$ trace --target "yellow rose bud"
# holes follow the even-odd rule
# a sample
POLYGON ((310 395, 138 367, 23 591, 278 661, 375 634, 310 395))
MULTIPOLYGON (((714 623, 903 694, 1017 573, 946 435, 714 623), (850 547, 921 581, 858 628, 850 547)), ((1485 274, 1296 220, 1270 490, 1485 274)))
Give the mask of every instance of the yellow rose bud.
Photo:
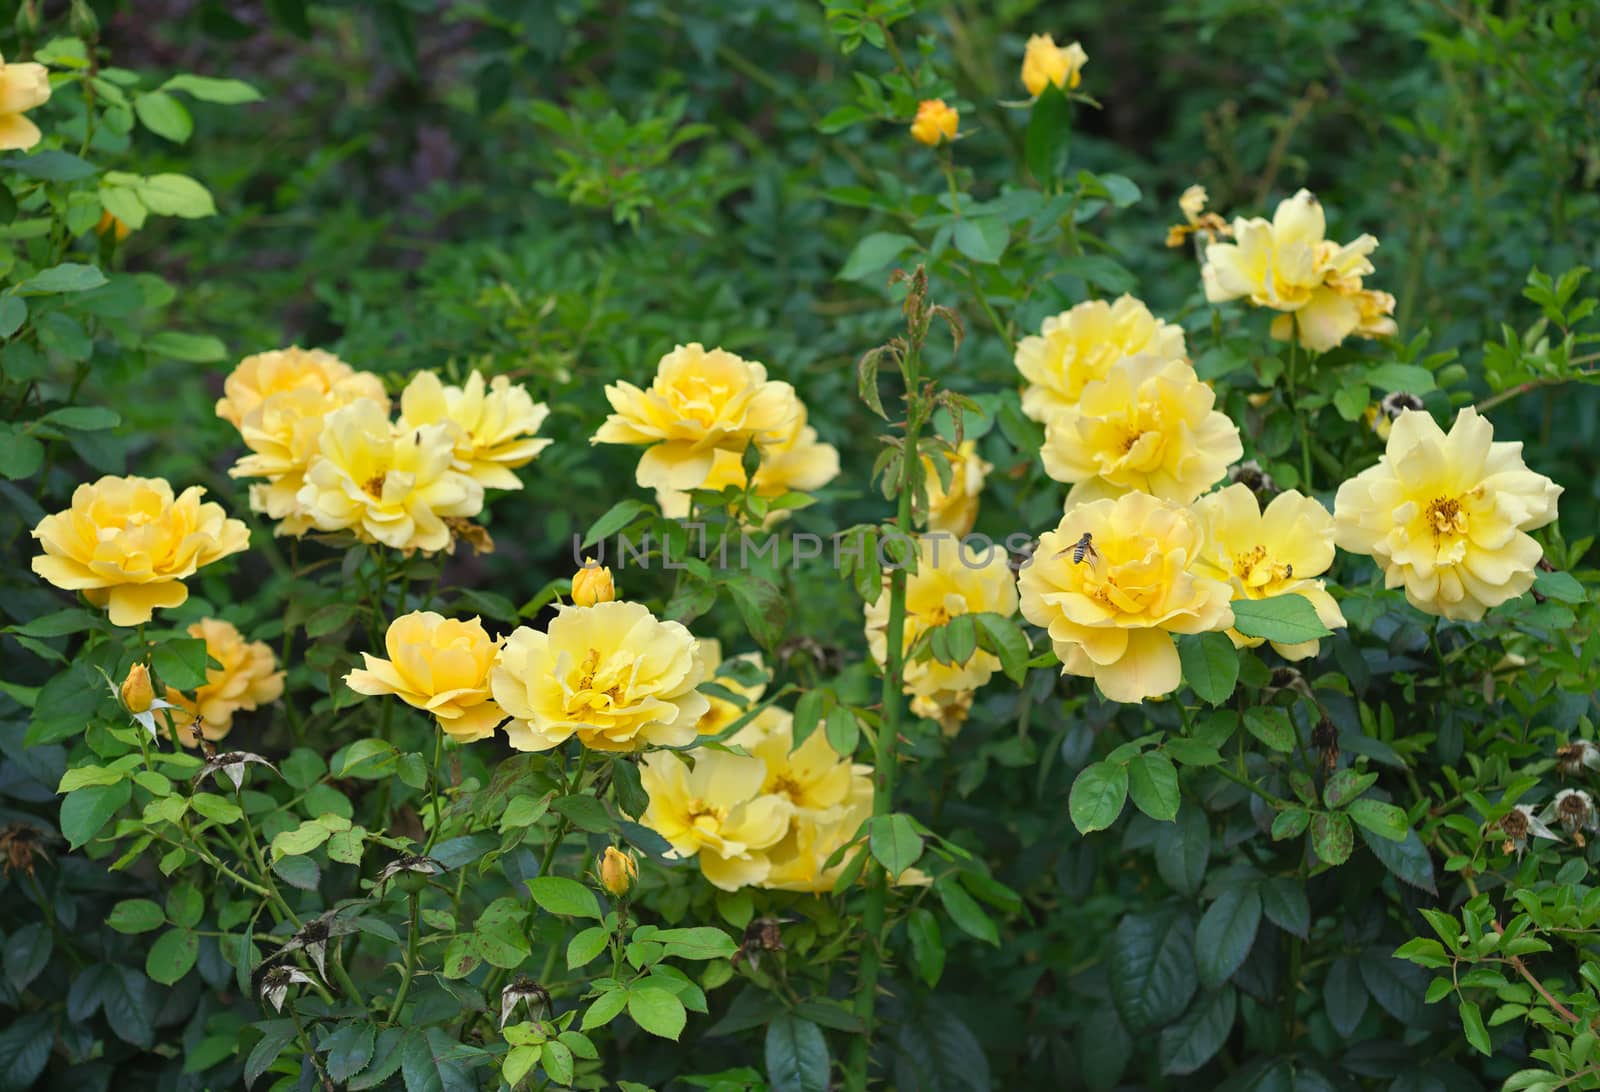
POLYGON ((608 846, 604 852, 600 866, 601 883, 605 890, 614 897, 621 897, 627 894, 637 880, 638 868, 636 860, 631 853, 620 851, 615 846, 608 846))
POLYGON ((610 568, 600 565, 592 559, 586 559, 584 566, 572 578, 571 598, 577 606, 592 606, 597 603, 610 602, 616 600, 616 592, 610 568))
POLYGON ((119 691, 120 700, 129 713, 137 715, 148 711, 153 703, 155 696, 148 668, 142 663, 136 663, 131 668, 119 691))
POLYGON ((1029 37, 1021 70, 1021 78, 1030 95, 1037 96, 1050 84, 1067 91, 1076 88, 1081 83, 1081 70, 1088 60, 1087 54, 1079 43, 1075 42, 1066 47, 1058 47, 1050 34, 1040 34, 1029 37))
POLYGON ((108 211, 103 211, 101 216, 95 228, 96 233, 101 236, 114 232, 116 241, 123 241, 131 234, 128 225, 108 211))
POLYGON ((912 138, 931 147, 956 138, 959 123, 959 111, 948 106, 942 99, 920 101, 915 118, 910 127, 912 138))

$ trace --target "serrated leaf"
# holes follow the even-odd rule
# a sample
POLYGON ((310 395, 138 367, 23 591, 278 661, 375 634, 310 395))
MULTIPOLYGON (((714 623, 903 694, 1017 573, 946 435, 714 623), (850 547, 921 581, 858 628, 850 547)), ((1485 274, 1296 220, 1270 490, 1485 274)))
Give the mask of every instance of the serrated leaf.
POLYGON ((1231 641, 1224 633, 1207 633, 1179 639, 1178 650, 1184 679, 1199 697, 1212 705, 1220 705, 1231 697, 1237 683, 1239 671, 1239 659, 1231 641))

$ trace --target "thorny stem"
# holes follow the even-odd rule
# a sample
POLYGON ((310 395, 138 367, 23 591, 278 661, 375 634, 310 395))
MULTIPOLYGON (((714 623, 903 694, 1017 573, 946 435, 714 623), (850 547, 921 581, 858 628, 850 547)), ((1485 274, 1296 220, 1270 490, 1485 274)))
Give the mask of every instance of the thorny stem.
POLYGON ((419 940, 419 912, 420 894, 413 891, 409 896, 410 910, 410 918, 409 931, 403 971, 403 980, 389 1011, 387 1021, 391 1026, 399 1015, 413 979, 416 965, 419 940))
POLYGON ((291 1002, 289 1008, 291 1017, 296 1027, 299 1040, 303 1047, 305 1056, 309 1058, 321 1082, 323 1088, 332 1090, 335 1086, 328 1076, 320 1059, 312 1047, 310 1039, 299 1015, 291 1002))
POLYGON ((423 850, 424 857, 430 853, 439 835, 442 824, 439 784, 441 777, 439 770, 442 752, 442 743, 444 732, 435 725, 435 743, 429 787, 433 823, 423 850))
MULTIPOLYGON (((1530 392, 1572 381, 1585 381, 1600 374, 1600 369, 1581 369, 1567 375, 1552 377, 1542 377, 1508 388, 1484 399, 1477 403, 1475 408, 1481 413, 1530 392)), ((1575 364, 1590 361, 1596 357, 1584 357, 1571 362, 1575 364)))

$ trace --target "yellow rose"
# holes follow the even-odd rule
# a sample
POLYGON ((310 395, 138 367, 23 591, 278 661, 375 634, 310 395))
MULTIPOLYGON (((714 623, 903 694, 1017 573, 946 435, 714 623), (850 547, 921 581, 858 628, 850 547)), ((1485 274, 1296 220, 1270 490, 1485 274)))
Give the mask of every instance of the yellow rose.
POLYGON ((1073 483, 1066 506, 1136 490, 1186 504, 1205 491, 1244 453, 1238 430, 1226 415, 1213 409, 1216 394, 1186 361, 1163 361, 1151 356, 1136 356, 1113 364, 1105 378, 1085 386, 1075 413, 1058 415, 1047 423, 1042 458, 1046 474, 1059 481, 1073 483))
POLYGON ((1231 587, 1198 571, 1197 561, 1205 545, 1200 521, 1183 505, 1137 492, 1072 507, 1055 530, 1044 534, 1019 577, 1022 615, 1032 624, 1046 628, 1066 673, 1093 678, 1107 698, 1121 702, 1138 702, 1172 692, 1181 683, 1181 666, 1172 636, 1232 628, 1231 587), (1091 547, 1075 562, 1076 546, 1088 533, 1091 547))
POLYGON ((463 387, 445 386, 434 372, 424 371, 417 374, 402 392, 400 429, 445 423, 455 427, 456 468, 468 474, 485 488, 520 490, 523 483, 512 471, 531 462, 553 441, 534 437, 549 413, 544 403, 535 403, 524 387, 511 385, 507 376, 495 376, 486 392, 483 376, 474 370, 463 387))
POLYGON ((432 425, 396 430, 379 403, 363 399, 334 411, 325 418, 318 445, 297 498, 313 526, 322 531, 351 530, 362 540, 409 552, 417 550, 433 553, 452 547, 452 536, 445 517, 472 517, 482 511, 483 486, 453 468, 454 443, 451 425, 432 425))
POLYGON ((760 718, 743 728, 726 742, 737 745, 763 762, 767 772, 761 791, 787 799, 797 814, 824 812, 844 806, 848 801, 854 778, 870 776, 870 767, 856 767, 848 756, 841 757, 832 747, 820 725, 796 748, 793 743, 793 716, 787 711, 773 708, 766 711, 774 715, 760 718))
MULTIPOLYGON (((986 553, 946 534, 927 534, 919 539, 917 571, 907 577, 904 646, 908 652, 923 633, 961 614, 987 612, 1009 616, 1017 612, 1017 592, 1004 549, 994 548, 986 553)), ((955 692, 973 690, 986 684, 1000 665, 997 656, 978 649, 965 663, 947 664, 931 659, 905 662, 905 692, 944 701, 955 692)), ((881 668, 886 663, 889 599, 887 576, 882 594, 865 609, 866 636, 871 655, 881 668)))
POLYGON ((945 488, 931 456, 923 456, 928 507, 926 523, 928 530, 960 537, 969 533, 976 521, 980 495, 983 491, 987 474, 994 468, 977 454, 976 441, 966 439, 953 454, 947 453, 942 456, 947 462, 949 469, 949 487, 945 488))
POLYGON ((1114 363, 1137 354, 1149 354, 1160 360, 1186 359, 1183 329, 1155 318, 1143 302, 1126 294, 1114 302, 1087 301, 1043 321, 1040 334, 1023 338, 1017 345, 1014 364, 1028 384, 1021 397, 1024 414, 1043 424, 1062 411, 1072 411, 1086 385, 1104 377, 1114 363))
POLYGON ((105 476, 94 483, 77 486, 70 509, 45 517, 32 532, 45 552, 32 560, 32 571, 58 588, 83 592, 90 604, 107 608, 112 625, 137 626, 150 620, 153 609, 177 607, 187 600, 188 590, 182 581, 204 566, 248 548, 248 530, 242 522, 227 517, 220 504, 200 502, 206 490, 193 486, 174 499, 171 485, 163 479, 105 476))
POLYGON ((499 650, 499 642, 488 635, 477 617, 461 622, 430 611, 408 613, 391 622, 384 637, 388 660, 363 652, 365 668, 350 671, 343 680, 350 689, 367 696, 395 695, 410 706, 432 714, 443 731, 460 744, 490 738, 507 713, 491 698, 489 678, 499 650))
POLYGON ((708 709, 709 700, 695 690, 704 677, 691 633, 678 622, 657 620, 642 604, 617 600, 588 607, 563 607, 543 633, 521 626, 507 638, 490 680, 494 698, 513 719, 505 727, 513 747, 522 751, 543 751, 559 745, 575 734, 586 748, 609 751, 636 751, 648 746, 684 747, 698 739, 697 723, 708 709))
POLYGON ((1087 54, 1077 41, 1065 47, 1058 47, 1051 34, 1034 34, 1027 42, 1021 70, 1021 79, 1030 95, 1037 97, 1050 84, 1068 91, 1078 87, 1081 81, 1081 70, 1088 60, 1087 54))
MULTIPOLYGON (((1293 490, 1278 494, 1263 511, 1249 486, 1237 483, 1198 499, 1194 509, 1206 527, 1206 543, 1201 557, 1214 576, 1231 584, 1234 599, 1259 599, 1288 594, 1301 595, 1311 603, 1323 624, 1330 629, 1343 628, 1346 623, 1338 606, 1319 578, 1331 566, 1334 556, 1334 527, 1332 517, 1320 503, 1293 490)), ((1272 647, 1288 660, 1299 660, 1317 655, 1318 640, 1292 644, 1273 643, 1272 647)), ((1228 630, 1236 647, 1258 647, 1263 639, 1228 630)))
POLYGON ((707 749, 696 750, 692 768, 677 754, 656 752, 641 761, 641 781, 650 801, 641 822, 669 842, 674 859, 698 857, 706 879, 719 888, 730 891, 765 881, 771 869, 765 851, 782 839, 789 825, 791 806, 785 798, 761 792, 767 771, 760 758, 707 749))
POLYGON ((918 695, 911 700, 910 709, 913 715, 932 720, 939 724, 942 734, 947 738, 955 737, 970 714, 975 695, 971 690, 948 693, 937 698, 918 695))
POLYGON ((245 418, 274 395, 289 391, 306 390, 328 397, 331 409, 363 397, 380 402, 387 413, 389 403, 381 379, 369 372, 359 372, 333 354, 320 349, 292 347, 250 355, 241 360, 224 382, 224 396, 214 406, 217 416, 242 429, 245 418))
MULTIPOLYGON (((861 850, 859 846, 843 854, 838 862, 828 868, 828 862, 834 853, 851 842, 873 812, 874 791, 870 777, 858 776, 851 779, 849 795, 842 806, 819 812, 797 813, 792 817, 786 836, 767 851, 769 870, 759 885, 765 888, 815 893, 830 892, 839 876, 861 850)), ((910 882, 918 878, 914 868, 902 880, 910 882)))
MULTIPOLYGON (((811 492, 821 488, 838 476, 840 466, 837 448, 819 441, 815 429, 807 425, 807 410, 797 400, 790 423, 776 440, 758 443, 761 458, 752 482, 757 496, 771 500, 790 492, 811 492)), ((733 486, 744 489, 746 481, 742 454, 718 449, 706 480, 692 487, 707 490, 721 490, 733 486)), ((664 516, 682 519, 690 513, 689 493, 667 488, 657 488, 657 500, 664 516)), ((787 511, 781 510, 770 514, 766 522, 772 524, 787 516, 787 511)))
POLYGON ((148 712, 156 698, 148 668, 144 663, 137 663, 132 666, 118 692, 119 698, 125 709, 131 714, 136 715, 148 712))
POLYGON ((1180 196, 1179 203, 1180 209, 1189 225, 1195 225, 1199 223, 1200 216, 1204 211, 1208 202, 1208 194, 1206 188, 1196 183, 1186 188, 1180 196))
POLYGON ((620 898, 630 891, 637 879, 638 873, 637 860, 631 851, 622 851, 613 846, 607 846, 600 862, 600 877, 602 887, 614 897, 620 898))
POLYGON ((300 536, 312 529, 312 522, 300 499, 307 468, 318 452, 326 414, 356 399, 365 399, 361 384, 352 382, 326 393, 309 388, 298 388, 271 394, 244 417, 240 425, 240 437, 252 453, 239 459, 229 472, 232 477, 266 479, 249 487, 250 508, 279 522, 275 534, 300 536))
POLYGON ((910 128, 913 139, 931 147, 956 138, 959 124, 959 112, 945 104, 942 99, 922 100, 910 128))
POLYGON ((611 571, 608 567, 602 566, 592 559, 587 559, 583 567, 573 576, 571 584, 571 598, 577 606, 591 606, 599 602, 609 602, 616 599, 616 590, 611 571))
POLYGON ((682 490, 700 488, 712 472, 718 450, 741 454, 751 442, 777 442, 794 427, 793 420, 800 404, 790 384, 768 380, 764 366, 719 349, 707 350, 697 343, 677 347, 660 361, 655 379, 647 391, 623 381, 605 388, 614 411, 590 442, 645 445, 635 476, 640 487, 682 490))
POLYGON ((191 637, 204 639, 208 657, 221 666, 207 668, 207 681, 196 690, 193 699, 169 686, 164 696, 173 704, 172 720, 177 739, 188 747, 198 744, 193 727, 198 717, 201 735, 210 742, 222 739, 231 731, 233 716, 238 710, 251 711, 280 698, 284 687, 284 672, 278 670, 273 652, 264 641, 246 642, 235 626, 223 620, 206 618, 188 626, 187 631, 191 637))
POLYGON ((1522 595, 1531 587, 1543 549, 1526 533, 1555 521, 1561 486, 1527 468, 1521 456, 1521 442, 1494 442, 1492 425, 1471 407, 1462 409, 1447 435, 1426 411, 1406 410, 1394 420, 1383 456, 1376 465, 1342 484, 1336 494, 1334 520, 1337 546, 1372 557, 1384 571, 1387 588, 1404 587, 1407 599, 1420 610, 1454 620, 1478 621, 1487 610, 1522 595))
POLYGON ((0 56, 0 150, 28 150, 39 142, 42 134, 37 126, 22 114, 43 104, 52 96, 46 66, 36 63, 20 63, 6 64, 0 56))
MULTIPOLYGON (((696 655, 702 679, 710 681, 743 698, 746 704, 742 706, 714 694, 706 694, 709 705, 697 724, 697 734, 703 736, 719 734, 747 712, 749 705, 760 700, 767 686, 764 680, 753 685, 744 684, 730 674, 718 674, 723 661, 720 642, 710 638, 698 638, 696 655)), ((761 654, 756 652, 742 655, 737 659, 754 665, 767 675, 761 654)), ((769 709, 765 713, 776 713, 776 709, 769 709)))

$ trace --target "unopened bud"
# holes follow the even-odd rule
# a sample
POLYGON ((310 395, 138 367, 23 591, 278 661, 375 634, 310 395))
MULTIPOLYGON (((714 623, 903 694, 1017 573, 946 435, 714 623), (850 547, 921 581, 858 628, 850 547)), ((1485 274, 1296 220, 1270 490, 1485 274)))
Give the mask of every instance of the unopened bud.
POLYGON ((601 565, 589 558, 572 579, 571 597, 574 603, 580 606, 592 606, 597 603, 614 601, 617 596, 610 569, 601 565))
POLYGON ((155 695, 148 669, 143 663, 135 663, 119 689, 120 700, 129 713, 136 715, 149 711, 155 699, 155 695))
POLYGON ((36 35, 40 28, 40 19, 35 0, 22 0, 14 20, 14 25, 17 35, 24 39, 30 39, 36 35))
POLYGON ((74 35, 86 41, 91 41, 97 37, 100 29, 98 19, 90 5, 84 0, 73 0, 70 11, 69 26, 74 35))
POLYGON ((637 879, 638 869, 636 860, 631 853, 622 851, 613 846, 608 846, 603 855, 600 866, 600 875, 601 883, 605 890, 614 897, 621 897, 629 892, 637 879))

